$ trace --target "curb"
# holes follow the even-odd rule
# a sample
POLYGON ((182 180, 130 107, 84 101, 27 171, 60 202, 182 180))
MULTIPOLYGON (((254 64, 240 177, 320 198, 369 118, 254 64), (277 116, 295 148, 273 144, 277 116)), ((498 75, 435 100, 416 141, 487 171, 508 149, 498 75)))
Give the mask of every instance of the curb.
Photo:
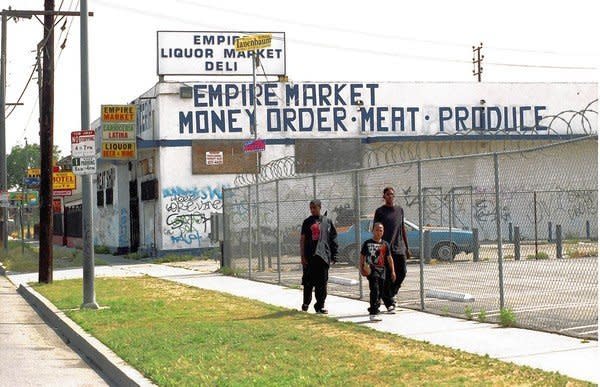
POLYGON ((67 343, 82 354, 108 378, 118 386, 156 386, 149 379, 145 378, 142 374, 127 363, 97 339, 86 332, 79 326, 58 309, 48 300, 29 286, 21 284, 16 290, 22 295, 26 301, 34 307, 43 319, 61 335, 67 343))

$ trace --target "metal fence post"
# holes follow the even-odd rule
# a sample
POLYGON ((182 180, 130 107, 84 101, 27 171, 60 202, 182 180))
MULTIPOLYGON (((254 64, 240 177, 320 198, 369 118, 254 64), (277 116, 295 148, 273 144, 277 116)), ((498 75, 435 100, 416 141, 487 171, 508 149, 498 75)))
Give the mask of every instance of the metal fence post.
POLYGON ((508 233, 509 235, 508 239, 511 244, 513 241, 513 226, 512 222, 509 222, 508 227, 508 233))
POLYGON ((552 237, 552 222, 548 222, 548 242, 552 242, 553 238, 552 237))
MULTIPOLYGON (((356 251, 351 251, 351 253, 360 253, 361 245, 361 220, 360 218, 361 214, 360 191, 360 186, 359 171, 354 172, 355 198, 354 208, 355 210, 355 242, 357 247, 356 251)), ((360 272, 360 268, 357 267, 358 271, 359 289, 359 296, 361 300, 364 296, 363 291, 363 283, 362 276, 360 272)))
POLYGON ((317 199, 317 182, 316 184, 317 178, 316 174, 313 174, 312 178, 313 188, 313 199, 317 199))
POLYGON ((421 311, 425 310, 424 291, 424 239, 423 232, 424 228, 423 209, 422 182, 422 169, 421 160, 417 160, 417 165, 418 190, 419 230, 419 240, 420 258, 419 262, 420 268, 420 295, 421 311))
POLYGON ((515 237, 514 244, 514 254, 515 258, 513 258, 517 261, 521 259, 521 248, 520 244, 521 242, 520 231, 520 227, 515 225, 514 230, 514 239, 515 237))
POLYGON ((449 234, 450 246, 452 249, 452 233, 453 213, 453 208, 454 192, 452 188, 451 190, 448 194, 448 201, 449 201, 448 206, 449 214, 448 213, 449 230, 448 228, 449 234))
POLYGON ((556 225, 556 258, 559 259, 563 258, 562 249, 563 251, 562 240, 562 229, 560 224, 556 225))
POLYGON ((533 192, 534 208, 534 229, 535 249, 535 254, 537 260, 538 254, 538 228, 537 207, 537 192, 535 191, 533 192))
POLYGON ((499 173, 498 156, 495 152, 493 156, 494 162, 495 186, 495 195, 496 227, 498 255, 499 280, 500 302, 500 309, 504 309, 504 293, 503 270, 503 261, 502 244, 502 240, 500 224, 500 207, 499 184, 499 173))
POLYGON ((587 240, 591 240, 591 234, 590 225, 590 221, 588 220, 586 220, 586 238, 587 240))
POLYGON ((223 233, 222 238, 223 244, 221 262, 221 267, 231 267, 228 255, 229 255, 228 251, 229 249, 228 242, 226 238, 230 234, 228 229, 227 218, 227 203, 225 199, 226 195, 226 190, 224 187, 222 190, 222 200, 223 222, 223 233))
POLYGON ((423 243, 423 252, 424 262, 426 263, 430 263, 431 261, 431 230, 425 230, 423 233, 422 239, 423 243))
POLYGON ((479 237, 478 232, 479 234, 478 228, 472 228, 473 240, 473 262, 478 262, 479 260, 479 247, 480 249, 479 242, 479 237))
POLYGON ((277 264, 278 280, 278 284, 281 284, 281 240, 280 217, 280 210, 279 187, 279 180, 276 180, 275 185, 276 183, 276 217, 277 225, 276 223, 277 235, 277 264))
POLYGON ((259 271, 265 271, 265 265, 263 253, 262 248, 261 227, 260 216, 261 215, 260 211, 259 188, 259 184, 257 180, 256 185, 256 209, 257 215, 256 213, 257 235, 257 251, 259 271))
POLYGON ((247 203, 248 207, 248 260, 248 278, 251 279, 252 267, 252 246, 253 242, 252 227, 252 219, 251 196, 251 187, 249 184, 248 189, 248 199, 247 203))

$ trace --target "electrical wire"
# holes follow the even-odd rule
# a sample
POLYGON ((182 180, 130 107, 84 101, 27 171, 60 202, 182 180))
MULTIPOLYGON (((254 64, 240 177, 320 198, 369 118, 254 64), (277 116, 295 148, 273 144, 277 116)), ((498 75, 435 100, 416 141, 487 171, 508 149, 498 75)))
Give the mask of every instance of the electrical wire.
MULTIPOLYGON (((329 26, 324 26, 320 24, 300 22, 295 20, 269 16, 262 14, 248 12, 205 4, 190 0, 176 0, 177 2, 188 5, 201 8, 214 10, 226 13, 233 14, 278 22, 286 25, 290 24, 317 29, 319 30, 332 31, 348 34, 348 33, 381 39, 398 40, 436 45, 448 46, 466 48, 472 47, 472 45, 462 43, 440 40, 421 39, 394 34, 385 34, 376 32, 359 30, 329 26)), ((517 49, 513 48, 493 46, 486 46, 487 49, 525 53, 530 53, 554 55, 575 55, 588 56, 593 53, 571 53, 548 50, 517 49)))
MULTIPOLYGON (((288 41, 304 45, 353 52, 382 56, 395 57, 428 61, 472 64, 472 60, 466 60, 435 56, 417 55, 408 54, 400 52, 393 52, 344 46, 336 45, 319 42, 295 39, 287 39, 288 41)), ((143 15, 164 20, 172 20, 187 24, 212 28, 223 29, 223 26, 203 23, 199 23, 195 20, 169 16, 141 9, 119 5, 103 0, 96 0, 96 2, 110 8, 123 10, 129 12, 139 15, 143 15)), ((543 65, 494 62, 493 62, 486 62, 486 65, 491 66, 519 67, 528 68, 558 69, 563 70, 597 70, 597 67, 585 66, 565 66, 543 65)))

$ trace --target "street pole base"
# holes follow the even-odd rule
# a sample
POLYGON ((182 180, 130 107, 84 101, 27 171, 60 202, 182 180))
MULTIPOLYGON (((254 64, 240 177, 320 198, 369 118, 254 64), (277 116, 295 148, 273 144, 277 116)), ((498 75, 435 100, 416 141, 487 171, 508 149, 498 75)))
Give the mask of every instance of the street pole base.
POLYGON ((100 309, 100 307, 95 301, 93 302, 87 303, 83 303, 80 308, 83 309, 100 309))

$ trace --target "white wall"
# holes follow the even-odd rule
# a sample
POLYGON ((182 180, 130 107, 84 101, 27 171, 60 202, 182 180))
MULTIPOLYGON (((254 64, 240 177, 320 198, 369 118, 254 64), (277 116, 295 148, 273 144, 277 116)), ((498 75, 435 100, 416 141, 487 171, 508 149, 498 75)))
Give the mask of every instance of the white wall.
POLYGON ((161 217, 159 221, 160 228, 159 232, 161 244, 158 249, 165 250, 201 248, 213 246, 209 239, 210 225, 209 221, 211 212, 222 212, 222 188, 232 186, 236 175, 191 175, 191 147, 170 147, 160 149, 160 180, 159 205, 161 217))

